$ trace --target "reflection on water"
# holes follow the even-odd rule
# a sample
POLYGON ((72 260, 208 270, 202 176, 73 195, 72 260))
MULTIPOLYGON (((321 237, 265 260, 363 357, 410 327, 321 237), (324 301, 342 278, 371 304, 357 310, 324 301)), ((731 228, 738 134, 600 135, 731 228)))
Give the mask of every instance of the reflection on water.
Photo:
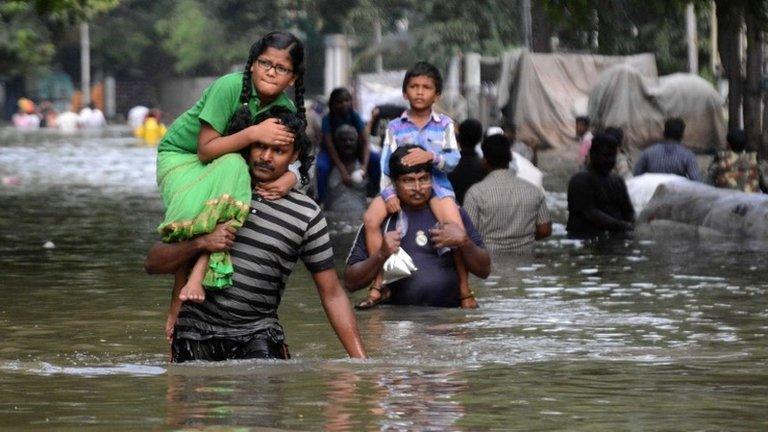
MULTIPOLYGON (((695 430, 764 430, 768 424, 767 287, 764 264, 768 245, 657 228, 640 230, 636 239, 594 242, 568 240, 558 224, 553 238, 539 244, 534 257, 495 257, 492 277, 473 281, 482 308, 472 311, 386 307, 357 314, 371 361, 347 361, 324 315, 307 272, 299 265, 286 291, 280 312, 295 359, 287 362, 249 361, 210 365, 169 366, 162 330, 172 278, 146 276, 141 265, 163 211, 154 183, 154 150, 138 146, 125 130, 116 128, 90 135, 63 136, 56 133, 21 134, 0 130, 0 177, 13 179, 0 187, 0 345, 0 427, 14 430, 69 429, 89 425, 97 429, 180 429, 257 427, 296 430, 695 430)), ((331 222, 339 267, 356 229, 356 221, 331 222)), ((564 223, 565 195, 558 191, 547 196, 557 222, 564 223)))

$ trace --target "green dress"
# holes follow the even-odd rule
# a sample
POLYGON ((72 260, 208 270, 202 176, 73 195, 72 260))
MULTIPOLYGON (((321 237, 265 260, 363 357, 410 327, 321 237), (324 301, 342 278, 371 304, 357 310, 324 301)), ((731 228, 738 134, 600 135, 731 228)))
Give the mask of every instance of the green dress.
MULTIPOLYGON (((240 104, 239 99, 242 86, 242 73, 232 73, 219 78, 205 90, 196 104, 174 121, 158 146, 157 165, 157 182, 166 209, 165 218, 158 228, 164 242, 187 240, 214 230, 217 224, 228 221, 235 228, 242 226, 248 214, 251 198, 251 184, 248 166, 240 154, 234 153, 224 155, 208 163, 201 162, 197 155, 198 137, 203 120, 220 134, 224 135, 229 121, 240 104)), ((228 252, 217 252, 211 254, 203 285, 209 289, 220 289, 232 285, 233 267, 228 252)), ((253 118, 275 106, 283 106, 295 112, 294 104, 283 94, 270 104, 261 106, 252 85, 249 105, 253 118)))

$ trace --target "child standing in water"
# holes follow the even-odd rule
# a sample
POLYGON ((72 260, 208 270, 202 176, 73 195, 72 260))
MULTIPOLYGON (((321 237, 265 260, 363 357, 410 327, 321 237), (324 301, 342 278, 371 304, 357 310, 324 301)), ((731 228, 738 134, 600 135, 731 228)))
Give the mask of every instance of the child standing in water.
MULTIPOLYGON (((430 208, 440 223, 454 223, 464 228, 451 184, 446 174, 457 166, 460 157, 452 120, 447 116, 433 111, 433 106, 439 99, 442 89, 442 78, 438 68, 426 62, 417 62, 405 75, 402 88, 404 98, 409 102, 410 107, 400 117, 389 122, 382 148, 382 159, 381 194, 372 201, 364 216, 364 225, 368 254, 373 255, 380 249, 383 239, 381 227, 387 215, 400 211, 400 204, 389 177, 389 157, 398 147, 410 144, 417 144, 420 148, 411 150, 402 160, 405 165, 415 165, 432 162, 432 184, 433 194, 429 202, 430 208)), ((454 253, 459 280, 461 306, 465 308, 476 308, 477 303, 468 285, 468 273, 462 259, 454 253)), ((388 294, 382 285, 382 276, 380 272, 369 292, 368 298, 357 305, 357 309, 368 309, 386 298, 388 294)))
MULTIPOLYGON (((197 103, 178 118, 170 127, 158 146, 157 167, 158 184, 166 210, 165 219, 158 229, 164 241, 171 242, 190 239, 214 231, 218 223, 229 223, 231 233, 242 225, 247 216, 251 199, 251 183, 249 169, 240 152, 255 142, 291 144, 295 135, 275 117, 253 125, 255 119, 274 107, 281 107, 297 113, 305 124, 303 93, 304 54, 302 43, 292 33, 270 32, 251 46, 249 56, 243 72, 229 74, 219 78, 205 90, 197 103), (294 102, 290 100, 283 91, 294 85, 294 102)), ((180 270, 176 275, 172 303, 166 327, 167 336, 171 332, 182 301, 204 302, 206 289, 224 289, 232 284, 233 267, 228 252, 201 254, 192 267, 180 270)), ((265 199, 276 199, 283 196, 301 179, 306 184, 308 164, 301 164, 300 174, 296 165, 279 179, 254 190, 265 199)))

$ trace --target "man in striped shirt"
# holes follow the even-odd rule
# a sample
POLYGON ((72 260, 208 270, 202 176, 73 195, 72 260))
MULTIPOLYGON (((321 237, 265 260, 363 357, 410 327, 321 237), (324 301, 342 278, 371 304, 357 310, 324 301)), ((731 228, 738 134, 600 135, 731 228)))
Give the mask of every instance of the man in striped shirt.
POLYGON ((531 249, 535 239, 545 238, 551 235, 551 222, 544 194, 538 187, 520 178, 509 167, 511 159, 510 142, 504 135, 491 135, 483 140, 482 147, 485 164, 491 170, 484 180, 472 186, 467 193, 464 203, 464 208, 482 235, 490 252, 523 252, 531 249))
POLYGON ((634 175, 638 176, 647 173, 662 173, 679 175, 694 181, 702 181, 695 155, 682 144, 685 127, 683 120, 679 118, 670 118, 665 121, 664 132, 664 141, 655 144, 643 152, 634 168, 634 175))
MULTIPOLYGON (((299 257, 311 273, 327 316, 348 354, 353 357, 366 357, 348 297, 341 286, 334 268, 333 253, 325 220, 317 204, 304 194, 293 190, 280 199, 268 200, 254 192, 250 213, 245 225, 236 232, 225 224, 220 225, 213 233, 188 241, 173 243, 157 243, 150 251, 144 264, 148 273, 172 273, 204 252, 230 251, 234 268, 233 286, 220 290, 208 290, 203 303, 183 302, 173 329, 171 349, 173 363, 197 360, 213 361, 253 358, 289 358, 277 312, 286 283, 299 257)), ((300 152, 309 151, 310 146, 297 136, 296 143, 253 143, 250 149, 248 160, 254 185, 271 182, 286 172, 290 163, 296 160, 300 152)))

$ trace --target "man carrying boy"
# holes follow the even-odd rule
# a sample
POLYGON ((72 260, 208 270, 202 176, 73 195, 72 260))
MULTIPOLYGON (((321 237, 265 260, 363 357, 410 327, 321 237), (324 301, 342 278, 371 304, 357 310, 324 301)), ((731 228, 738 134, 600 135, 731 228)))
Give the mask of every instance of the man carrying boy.
MULTIPOLYGON (((389 160, 389 172, 394 183, 394 190, 402 205, 400 210, 408 220, 408 228, 403 231, 396 228, 394 215, 390 224, 385 223, 383 227, 388 229, 379 250, 372 254, 368 254, 365 236, 359 231, 348 257, 344 280, 347 291, 359 290, 373 281, 385 261, 400 247, 411 257, 417 269, 409 277, 386 284, 391 293, 386 302, 390 304, 420 306, 447 307, 460 307, 465 301, 459 290, 459 275, 451 254, 440 255, 438 251, 445 247, 453 248, 453 254, 460 254, 467 269, 480 278, 488 277, 491 262, 480 235, 475 229, 467 213, 461 210, 462 221, 467 230, 458 224, 450 223, 436 227, 437 220, 428 204, 432 188, 432 165, 428 163, 405 165, 406 156, 417 146, 407 145, 396 150, 389 160)), ((474 294, 470 291, 467 295, 474 299, 474 294)))
MULTIPOLYGON (((233 286, 223 290, 207 291, 204 303, 185 302, 181 306, 177 320, 169 320, 167 335, 171 341, 172 361, 178 363, 194 360, 215 361, 257 358, 289 358, 284 339, 283 329, 277 319, 277 311, 285 286, 298 258, 302 259, 312 276, 328 319, 350 357, 366 357, 348 297, 341 286, 334 268, 333 254, 325 220, 317 204, 304 194, 293 190, 278 200, 266 200, 254 192, 250 214, 244 226, 236 232, 225 224, 220 224, 213 233, 187 241, 155 244, 146 258, 145 267, 149 274, 174 273, 183 265, 204 252, 230 251, 234 267, 233 286)), ((248 154, 248 161, 254 186, 273 181, 285 173, 301 152, 310 151, 308 143, 297 139, 293 144, 253 143, 248 154)))
MULTIPOLYGON (((456 140, 453 121, 448 116, 434 112, 433 107, 440 97, 443 83, 441 74, 435 66, 425 62, 418 62, 405 73, 402 89, 404 98, 408 100, 410 107, 397 119, 392 120, 388 125, 382 151, 381 195, 373 200, 364 216, 366 243, 370 255, 377 252, 382 244, 381 226, 387 216, 400 210, 399 200, 392 186, 388 170, 388 160, 395 150, 406 145, 413 145, 403 159, 403 163, 407 166, 430 163, 433 195, 429 200, 429 206, 440 223, 454 223, 464 227, 452 187, 447 175, 457 166, 460 157, 456 140)), ((470 294, 467 272, 459 254, 454 254, 459 276, 459 284, 463 307, 474 308, 478 305, 470 294)), ((366 300, 356 306, 362 310, 371 307, 386 296, 386 290, 382 290, 382 280, 380 276, 375 280, 366 300)))

